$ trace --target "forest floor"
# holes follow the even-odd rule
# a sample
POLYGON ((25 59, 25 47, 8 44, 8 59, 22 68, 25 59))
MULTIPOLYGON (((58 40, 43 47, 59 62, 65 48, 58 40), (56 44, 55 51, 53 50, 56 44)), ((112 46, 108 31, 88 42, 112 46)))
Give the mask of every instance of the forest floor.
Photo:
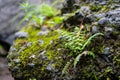
POLYGON ((7 61, 8 60, 4 57, 0 57, 0 80, 14 80, 14 78, 12 78, 12 76, 8 68, 7 61))

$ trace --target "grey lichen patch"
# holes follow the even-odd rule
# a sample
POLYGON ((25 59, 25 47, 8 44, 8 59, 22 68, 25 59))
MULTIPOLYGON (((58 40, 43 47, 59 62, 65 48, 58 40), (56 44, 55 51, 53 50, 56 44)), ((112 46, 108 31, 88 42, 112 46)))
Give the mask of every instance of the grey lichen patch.
POLYGON ((27 38, 28 37, 28 33, 26 32, 17 32, 16 34, 15 32, 15 37, 18 38, 27 38))

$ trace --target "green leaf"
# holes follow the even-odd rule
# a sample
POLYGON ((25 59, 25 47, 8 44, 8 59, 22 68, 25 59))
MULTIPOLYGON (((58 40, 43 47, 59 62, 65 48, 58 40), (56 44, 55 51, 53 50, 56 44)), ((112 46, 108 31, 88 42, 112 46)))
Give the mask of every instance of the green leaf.
POLYGON ((84 50, 86 46, 90 43, 92 39, 98 36, 102 35, 103 36, 105 34, 101 33, 97 33, 95 34, 90 37, 89 36, 89 40, 88 38, 87 40, 84 45, 83 44, 82 50, 84 50))
POLYGON ((75 68, 79 60, 80 60, 81 54, 80 54, 75 58, 74 63, 74 68, 75 68))
POLYGON ((44 16, 52 17, 52 16, 56 15, 56 10, 52 7, 46 4, 42 4, 40 7, 40 14, 44 16))

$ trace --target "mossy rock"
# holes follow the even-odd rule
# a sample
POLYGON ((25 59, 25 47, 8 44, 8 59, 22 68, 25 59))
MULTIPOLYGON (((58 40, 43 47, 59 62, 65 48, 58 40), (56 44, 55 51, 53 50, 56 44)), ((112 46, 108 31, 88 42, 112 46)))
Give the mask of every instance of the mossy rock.
MULTIPOLYGON (((43 30, 39 28, 34 26, 30 26, 30 25, 23 28, 20 32, 24 32, 29 34, 28 35, 17 38, 14 43, 9 52, 8 59, 9 63, 9 67, 15 80, 115 80, 113 79, 118 80, 120 79, 120 33, 118 28, 116 27, 112 27, 113 29, 111 32, 111 28, 105 26, 105 28, 100 26, 97 24, 93 24, 94 25, 99 29, 100 27, 100 30, 95 32, 101 32, 105 35, 103 37, 99 37, 94 39, 85 49, 82 53, 86 53, 85 54, 89 51, 91 51, 95 54, 95 58, 94 58, 89 55, 82 55, 78 63, 75 68, 73 64, 76 57, 79 53, 72 53, 72 57, 71 55, 71 51, 65 47, 65 40, 60 33, 56 30, 50 30, 45 27, 47 29, 43 30), (108 33, 107 31, 106 29, 108 29, 108 33)), ((98 13, 108 12, 110 9, 109 4, 111 0, 107 0, 109 1, 104 5, 100 5, 100 6, 89 3, 89 5, 86 3, 81 3, 81 6, 86 6, 90 7, 91 11, 96 14, 98 13)), ((65 22, 69 24, 77 22, 77 20, 72 18, 68 18, 65 22)), ((86 33, 85 35, 91 35, 93 34, 91 30, 89 29, 86 33)), ((92 24, 91 22, 89 23, 83 23, 83 25, 90 27, 92 24)), ((76 27, 75 25, 79 24, 80 26, 80 22, 78 22, 78 23, 70 25, 70 27, 74 26, 71 31, 73 31, 73 28, 76 27)), ((75 11, 74 10, 74 8, 72 10, 64 12, 63 10, 63 13, 67 13, 75 11)), ((100 19, 98 19, 94 21, 98 21, 100 19)), ((68 27, 64 25, 64 27, 70 28, 68 27)), ((70 6, 72 7, 76 7, 74 6, 70 6)), ((87 17, 86 20, 88 20, 87 17)), ((79 17, 74 17, 77 18, 79 17)))
MULTIPOLYGON (((56 30, 55 31, 47 30, 43 31, 33 26, 27 26, 20 31, 29 33, 27 38, 17 38, 10 50, 8 55, 9 67, 12 73, 13 77, 15 77, 16 80, 42 80, 40 79, 47 80, 45 79, 54 80, 52 79, 61 80, 74 80, 79 79, 84 80, 88 79, 95 80, 111 79, 110 80, 114 79, 118 80, 119 78, 120 72, 119 74, 120 63, 119 59, 120 55, 120 50, 119 45, 120 47, 119 39, 114 43, 116 41, 111 39, 104 42, 104 38, 101 38, 93 40, 93 43, 86 48, 86 50, 90 50, 94 52, 96 56, 95 58, 90 57, 92 56, 86 55, 88 56, 82 55, 82 56, 79 61, 75 69, 73 65, 73 64, 75 57, 76 56, 70 56, 70 50, 69 50, 64 47, 64 42, 66 41, 62 38, 60 33, 56 30), (108 43, 110 43, 110 54, 106 54, 104 53, 105 51, 104 50, 108 43), (46 31, 46 35, 45 33, 46 31)), ((84 51, 83 53, 86 52, 88 51, 84 51)))
POLYGON ((68 51, 64 49, 63 43, 61 37, 60 39, 60 34, 56 31, 46 31, 46 32, 47 33, 43 34, 45 31, 42 33, 42 31, 41 30, 36 28, 32 26, 28 26, 21 30, 22 31, 27 32, 29 34, 28 38, 17 38, 10 50, 9 53, 8 57, 10 69, 12 71, 13 77, 15 77, 17 79, 21 79, 21 78, 25 79, 29 79, 27 80, 34 78, 38 80, 41 79, 51 79, 57 77, 55 76, 60 77, 61 71, 66 63, 67 60, 64 59, 63 56, 66 57, 67 52, 68 51))

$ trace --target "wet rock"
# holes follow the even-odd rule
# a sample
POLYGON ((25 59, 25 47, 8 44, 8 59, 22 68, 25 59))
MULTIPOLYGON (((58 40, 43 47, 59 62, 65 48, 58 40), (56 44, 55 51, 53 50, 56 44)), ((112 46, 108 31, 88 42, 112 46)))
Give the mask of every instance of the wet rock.
POLYGON ((38 40, 39 45, 40 44, 43 44, 45 42, 42 40, 38 40))
POLYGON ((42 55, 46 53, 46 50, 45 50, 40 53, 42 55))
POLYGON ((17 49, 13 47, 11 47, 10 50, 12 52, 16 51, 17 49))
POLYGON ((33 67, 36 65, 33 63, 28 63, 28 66, 33 67))
POLYGON ((109 24, 109 20, 107 18, 103 18, 98 21, 98 25, 103 26, 107 26, 109 24))
POLYGON ((104 18, 100 19, 98 22, 100 26, 104 26, 115 27, 117 29, 119 29, 120 23, 120 10, 111 10, 113 11, 109 11, 104 18))
POLYGON ((109 27, 105 27, 105 31, 108 32, 113 32, 113 28, 109 27))
MULTIPOLYGON (((74 13, 76 14, 72 16, 65 21, 67 24, 70 24, 70 26, 73 25, 78 25, 83 21, 85 23, 91 23, 93 21, 93 17, 92 19, 91 15, 84 14, 82 11, 78 11, 80 12, 74 13)), ((65 27, 66 27, 66 26, 65 25, 65 27)))
POLYGON ((92 28, 91 32, 94 33, 98 32, 99 30, 97 26, 92 26, 92 28))
POLYGON ((20 63, 20 59, 14 59, 13 61, 16 63, 20 63))
POLYGON ((27 38, 28 37, 28 33, 26 32, 18 32, 16 33, 15 34, 15 38, 27 38))
POLYGON ((77 5, 76 3, 79 3, 79 0, 66 0, 63 5, 63 7, 61 11, 63 12, 61 13, 68 13, 73 11, 79 8, 80 7, 79 4, 77 5))
POLYGON ((9 37, 4 40, 9 44, 12 45, 15 38, 15 35, 10 35, 9 37))
POLYGON ((19 70, 19 67, 16 66, 12 69, 15 71, 19 70))
POLYGON ((33 43, 34 42, 29 42, 25 45, 28 47, 30 47, 33 43))
POLYGON ((34 54, 29 57, 30 58, 35 58, 35 55, 34 54))
POLYGON ((50 32, 47 30, 45 31, 41 31, 37 33, 37 36, 42 35, 46 35, 50 32))
POLYGON ((48 71, 52 71, 53 70, 52 63, 49 63, 46 68, 48 71))
POLYGON ((110 52, 110 49, 111 48, 107 47, 105 48, 103 53, 106 55, 108 55, 112 52, 110 52))
POLYGON ((99 4, 104 5, 108 2, 107 1, 103 1, 99 4))
POLYGON ((12 43, 14 39, 13 35, 15 35, 13 34, 17 31, 16 27, 23 16, 24 15, 21 11, 20 6, 19 8, 19 3, 23 2, 25 0, 10 0, 4 1, 6 0, 0 0, 0 35, 2 35, 0 38, 0 39, 5 40, 3 41, 11 45, 12 45, 12 43), (14 21, 15 16, 19 13, 19 15, 14 21))
POLYGON ((99 19, 105 17, 105 13, 101 13, 97 14, 95 12, 94 16, 99 19))
POLYGON ((90 14, 91 12, 90 7, 88 6, 81 6, 80 10, 81 8, 81 12, 82 11, 85 13, 90 14))

